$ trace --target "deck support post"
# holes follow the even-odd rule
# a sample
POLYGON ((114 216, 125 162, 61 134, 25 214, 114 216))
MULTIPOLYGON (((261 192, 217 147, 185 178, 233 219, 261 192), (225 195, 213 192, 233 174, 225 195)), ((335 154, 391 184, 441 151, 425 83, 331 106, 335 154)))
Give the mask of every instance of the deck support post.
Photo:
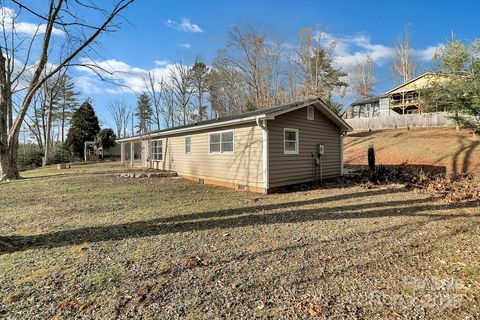
POLYGON ((133 167, 134 165, 134 147, 135 143, 132 141, 130 144, 130 166, 133 167))

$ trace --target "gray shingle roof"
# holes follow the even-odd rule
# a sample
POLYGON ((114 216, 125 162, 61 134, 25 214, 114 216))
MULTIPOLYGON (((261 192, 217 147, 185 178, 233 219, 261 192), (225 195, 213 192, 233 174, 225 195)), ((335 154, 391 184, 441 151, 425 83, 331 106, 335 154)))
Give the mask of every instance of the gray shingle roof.
POLYGON ((362 98, 355 101, 351 103, 351 106, 360 105, 366 104, 374 102, 378 102, 381 98, 384 98, 388 96, 389 95, 380 95, 378 96, 373 96, 365 98, 362 98))
MULTIPOLYGON (((124 140, 131 140, 136 138, 140 138, 147 135, 150 136, 160 135, 171 131, 175 131, 183 129, 187 129, 195 130, 194 127, 202 127, 206 125, 210 125, 240 119, 248 118, 263 115, 267 116, 273 114, 282 113, 282 111, 288 111, 289 109, 293 109, 297 107, 306 106, 321 102, 322 104, 326 104, 320 99, 316 98, 292 103, 270 108, 248 112, 243 113, 235 115, 231 115, 203 121, 175 127, 154 131, 149 132, 144 135, 140 135, 119 139, 119 141, 124 140)), ((352 129, 341 118, 336 115, 328 116, 330 117, 337 118, 333 121, 340 121, 341 126, 343 126, 347 129, 352 129)), ((334 114, 330 110, 329 114, 330 113, 334 114)))

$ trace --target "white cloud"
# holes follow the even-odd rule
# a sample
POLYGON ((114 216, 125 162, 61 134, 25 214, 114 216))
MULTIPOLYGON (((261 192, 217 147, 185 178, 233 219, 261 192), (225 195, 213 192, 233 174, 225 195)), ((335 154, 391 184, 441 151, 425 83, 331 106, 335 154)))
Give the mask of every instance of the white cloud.
POLYGON ((425 49, 413 49, 412 52, 413 56, 417 58, 421 61, 431 61, 434 55, 438 48, 439 48, 443 45, 438 45, 436 46, 430 46, 425 49))
POLYGON ((78 76, 73 78, 74 81, 77 87, 84 93, 88 95, 89 94, 96 94, 101 92, 99 80, 94 78, 90 76, 78 76))
POLYGON ((168 64, 170 62, 167 60, 156 60, 154 61, 155 65, 160 66, 164 66, 168 64))
POLYGON ((384 65, 392 56, 393 52, 393 48, 380 44, 373 44, 368 36, 364 34, 358 34, 354 36, 337 36, 326 33, 316 34, 317 39, 328 45, 335 44, 335 52, 334 56, 336 64, 344 70, 347 71, 351 70, 357 61, 363 60, 369 55, 371 56, 374 63, 378 65, 384 65))
MULTIPOLYGON (((370 37, 364 34, 359 34, 352 36, 338 36, 322 32, 316 35, 316 39, 327 45, 335 43, 335 63, 345 71, 350 71, 357 61, 365 60, 368 55, 372 56, 373 63, 379 66, 384 66, 385 64, 390 62, 394 53, 394 48, 392 47, 377 43, 373 43, 370 37)), ((425 62, 431 60, 435 51, 439 47, 438 46, 430 46, 424 49, 420 49, 412 48, 412 56, 420 62, 425 62)))
POLYGON ((186 43, 182 44, 177 45, 186 49, 191 49, 192 46, 190 45, 192 44, 186 43))
MULTIPOLYGON (((38 34, 44 33, 46 29, 47 24, 38 24, 27 22, 21 22, 17 21, 16 13, 13 9, 6 7, 0 7, 0 23, 7 32, 11 31, 14 25, 16 33, 25 34, 31 36, 38 34)), ((64 36, 64 31, 57 28, 52 28, 52 34, 58 36, 64 36)))
POLYGON ((99 61, 92 61, 85 58, 81 58, 80 63, 92 65, 96 65, 96 72, 88 68, 82 67, 75 67, 81 73, 75 80, 85 94, 93 94, 103 92, 108 94, 139 93, 145 91, 148 78, 151 72, 154 76, 156 81, 163 79, 167 79, 171 71, 175 65, 166 61, 158 60, 155 61, 156 66, 152 68, 148 69, 132 66, 122 61, 111 59, 99 61), (98 77, 97 73, 104 79, 109 82, 104 82, 98 77))
POLYGON ((193 23, 187 18, 183 17, 180 22, 179 22, 169 19, 166 21, 166 25, 169 27, 179 31, 193 33, 199 33, 204 31, 198 26, 199 25, 193 23))

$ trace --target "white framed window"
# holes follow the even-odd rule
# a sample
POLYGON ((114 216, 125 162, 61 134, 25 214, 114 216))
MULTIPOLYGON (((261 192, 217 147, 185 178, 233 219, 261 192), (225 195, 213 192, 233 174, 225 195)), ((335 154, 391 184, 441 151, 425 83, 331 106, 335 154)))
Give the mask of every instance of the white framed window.
POLYGON ((223 131, 219 132, 209 133, 209 154, 229 154, 234 153, 234 130, 223 131))
POLYGON ((191 138, 192 137, 189 136, 185 137, 184 141, 185 145, 185 154, 191 154, 191 138))
POLYGON ((284 128, 284 154, 298 154, 299 152, 299 130, 297 129, 284 128))
POLYGON ((158 161, 163 160, 163 140, 151 140, 150 143, 150 159, 154 161, 158 161))
POLYGON ((315 115, 315 111, 314 106, 308 106, 307 109, 307 119, 310 120, 314 120, 315 115))

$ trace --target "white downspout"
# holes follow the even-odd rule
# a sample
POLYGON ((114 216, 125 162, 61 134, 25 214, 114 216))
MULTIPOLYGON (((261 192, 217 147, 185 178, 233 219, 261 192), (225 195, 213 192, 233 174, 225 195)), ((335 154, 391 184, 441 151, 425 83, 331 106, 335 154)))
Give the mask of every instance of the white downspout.
POLYGON ((343 176, 344 176, 344 140, 345 132, 340 132, 340 155, 341 159, 340 164, 340 175, 343 176))
POLYGON ((268 141, 269 139, 268 134, 267 121, 266 119, 262 119, 259 117, 257 117, 256 120, 257 125, 262 129, 263 133, 263 137, 262 139, 263 145, 262 149, 263 153, 263 178, 265 193, 268 193, 269 185, 269 146, 268 141))

